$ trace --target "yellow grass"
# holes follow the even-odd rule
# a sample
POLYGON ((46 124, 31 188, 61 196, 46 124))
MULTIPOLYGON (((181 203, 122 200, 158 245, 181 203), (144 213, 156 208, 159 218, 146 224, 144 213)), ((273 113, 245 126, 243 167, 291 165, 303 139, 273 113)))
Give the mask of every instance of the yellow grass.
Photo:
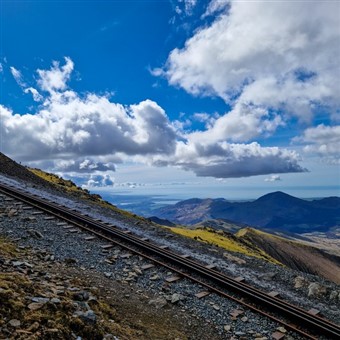
POLYGON ((4 256, 5 255, 13 256, 17 254, 17 252, 16 248, 13 244, 1 237, 0 238, 0 255, 4 256))
POLYGON ((258 258, 263 259, 276 264, 281 264, 276 260, 270 256, 260 249, 254 246, 250 247, 240 241, 233 239, 233 237, 226 234, 222 235, 213 230, 207 228, 201 229, 188 229, 176 227, 169 228, 170 230, 175 233, 194 239, 201 242, 217 246, 231 252, 240 253, 249 256, 258 258))
POLYGON ((70 180, 66 180, 54 174, 45 172, 39 169, 33 168, 28 168, 29 172, 30 171, 39 177, 47 181, 56 185, 61 186, 67 191, 81 192, 85 190, 78 187, 70 180))
POLYGON ((78 187, 75 183, 70 180, 66 180, 54 174, 45 172, 39 169, 33 168, 28 168, 29 172, 30 171, 39 177, 49 182, 70 193, 78 194, 79 197, 85 199, 89 200, 105 208, 107 208, 119 213, 127 217, 137 219, 143 221, 145 220, 143 218, 129 212, 120 209, 108 202, 103 200, 99 195, 94 194, 90 194, 88 190, 78 187))

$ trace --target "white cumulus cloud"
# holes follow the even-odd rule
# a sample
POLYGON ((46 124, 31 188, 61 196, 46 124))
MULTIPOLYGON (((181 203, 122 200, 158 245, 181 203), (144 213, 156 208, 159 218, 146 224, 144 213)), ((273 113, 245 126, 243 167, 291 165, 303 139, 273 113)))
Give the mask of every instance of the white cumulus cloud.
POLYGON ((72 72, 74 68, 74 63, 69 57, 65 57, 65 65, 61 66, 58 61, 54 61, 52 66, 50 70, 43 70, 39 69, 37 70, 39 77, 38 83, 41 89, 49 92, 53 92, 57 90, 65 90, 67 86, 67 82, 70 78, 72 72))
POLYGON ((163 70, 155 69, 154 75, 166 77, 171 85, 179 86, 194 95, 220 96, 233 108, 220 121, 225 128, 216 127, 221 138, 243 141, 251 139, 264 133, 270 134, 292 116, 303 122, 311 122, 320 104, 326 107, 331 115, 339 107, 338 82, 340 78, 340 69, 338 63, 340 52, 340 42, 339 19, 340 3, 324 1, 307 2, 293 1, 235 1, 226 2, 212 1, 208 7, 207 15, 223 10, 222 14, 218 15, 210 26, 204 26, 197 30, 186 42, 183 48, 175 48, 170 54, 163 70), (240 128, 233 132, 236 120, 240 120, 240 128))
POLYGON ((318 125, 318 126, 306 129, 301 137, 297 137, 292 141, 304 143, 305 145, 303 149, 307 154, 318 155, 323 159, 330 163, 336 164, 340 164, 340 125, 334 126, 326 126, 323 124, 318 125))
POLYGON ((81 158, 74 160, 57 160, 48 165, 49 167, 53 167, 54 169, 63 173, 68 173, 72 172, 77 173, 85 173, 102 172, 115 171, 116 168, 114 162, 102 162, 95 160, 87 158, 81 158))
POLYGON ((113 186, 114 184, 114 178, 109 175, 110 174, 107 174, 103 175, 91 175, 86 184, 83 185, 83 188, 100 187, 104 187, 113 186))
MULTIPOLYGON (((237 118, 233 112, 229 116, 215 117, 210 120, 204 132, 189 132, 179 131, 176 122, 171 122, 163 109, 155 102, 148 99, 133 105, 124 105, 112 102, 108 96, 91 93, 81 95, 69 88, 67 82, 70 78, 74 65, 70 58, 65 58, 65 65, 54 62, 50 70, 39 70, 37 84, 43 92, 35 92, 33 87, 26 90, 43 102, 34 114, 17 114, 7 107, 0 105, 1 124, 0 129, 2 136, 4 152, 18 160, 38 164, 63 173, 77 173, 98 175, 104 171, 110 176, 109 171, 115 171, 115 162, 131 161, 160 166, 172 166, 191 171, 200 176, 210 176, 219 178, 253 176, 254 175, 305 171, 299 164, 299 156, 293 151, 272 147, 263 147, 257 143, 244 143, 258 133, 262 134, 269 133, 283 122, 277 117, 264 109, 257 108, 252 116, 245 108, 237 118), (253 131, 252 126, 257 126, 257 130, 253 131)), ((109 177, 92 177, 88 185, 106 185, 111 181, 109 177)), ((195 119, 203 119, 208 118, 203 114, 198 114, 195 119)), ((235 110, 240 110, 236 105, 235 110)))
POLYGON ((225 1, 217 0, 212 0, 208 5, 208 6, 205 13, 204 13, 202 17, 204 18, 211 15, 215 14, 220 11, 224 10, 230 5, 230 1, 226 0, 225 1))

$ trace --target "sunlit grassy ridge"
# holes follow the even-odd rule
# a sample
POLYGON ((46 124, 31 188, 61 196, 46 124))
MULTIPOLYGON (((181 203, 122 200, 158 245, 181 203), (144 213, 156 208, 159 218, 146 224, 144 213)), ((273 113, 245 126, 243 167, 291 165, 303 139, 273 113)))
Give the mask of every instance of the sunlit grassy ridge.
POLYGON ((296 240, 291 240, 281 236, 275 235, 256 229, 247 227, 240 230, 234 235, 239 238, 244 242, 248 244, 254 244, 254 240, 257 237, 261 238, 262 240, 266 240, 275 243, 280 244, 280 242, 283 243, 297 247, 301 249, 315 249, 315 247, 311 247, 311 246, 303 243, 296 240))
POLYGON ((238 237, 243 237, 252 233, 260 235, 267 237, 275 238, 285 240, 285 241, 288 240, 284 238, 279 236, 273 235, 263 231, 248 227, 246 228, 241 229, 234 235, 238 237))
POLYGON ((33 168, 28 168, 29 172, 30 171, 39 177, 57 186, 62 190, 72 194, 76 194, 79 197, 85 199, 90 200, 103 207, 108 208, 112 210, 128 217, 137 219, 144 220, 143 218, 136 215, 120 209, 115 206, 107 201, 103 200, 101 196, 97 194, 92 194, 86 189, 80 187, 70 180, 66 180, 59 176, 54 174, 45 172, 39 169, 33 168))
POLYGON ((180 227, 173 227, 169 229, 175 233, 176 233, 196 240, 205 243, 217 246, 231 252, 234 252, 261 259, 277 264, 282 264, 276 260, 254 245, 248 244, 242 240, 230 234, 219 232, 209 228, 195 229, 187 229, 180 227))
POLYGON ((81 194, 84 195, 88 194, 88 191, 81 188, 76 185, 75 183, 70 180, 66 180, 54 174, 45 172, 39 169, 33 168, 28 168, 29 172, 30 171, 39 177, 49 182, 61 187, 65 190, 69 192, 76 192, 81 194))
POLYGON ((309 247, 304 244, 300 242, 294 240, 290 240, 284 237, 283 237, 276 235, 271 234, 260 230, 248 227, 240 230, 235 234, 235 236, 241 239, 245 242, 252 242, 248 240, 248 236, 250 239, 252 235, 256 235, 261 237, 265 239, 271 239, 275 241, 282 241, 288 244, 294 244, 300 247, 309 247))

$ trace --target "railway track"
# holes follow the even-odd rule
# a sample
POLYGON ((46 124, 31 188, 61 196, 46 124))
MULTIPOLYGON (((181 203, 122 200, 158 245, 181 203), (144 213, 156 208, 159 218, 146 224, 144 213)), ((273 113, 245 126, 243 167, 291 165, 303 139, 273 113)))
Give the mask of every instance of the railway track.
POLYGON ((249 285, 183 255, 177 253, 120 229, 114 226, 92 218, 76 211, 49 201, 45 199, 28 193, 2 183, 0 183, 0 192, 28 204, 99 236, 112 244, 116 244, 157 264, 176 272, 178 276, 187 278, 198 283, 210 292, 213 292, 230 299, 264 316, 309 339, 318 339, 318 336, 325 336, 331 339, 340 339, 340 326, 298 307, 249 285), (230 291, 236 293, 239 297, 229 294, 230 291), (285 320, 280 318, 285 316, 285 320))

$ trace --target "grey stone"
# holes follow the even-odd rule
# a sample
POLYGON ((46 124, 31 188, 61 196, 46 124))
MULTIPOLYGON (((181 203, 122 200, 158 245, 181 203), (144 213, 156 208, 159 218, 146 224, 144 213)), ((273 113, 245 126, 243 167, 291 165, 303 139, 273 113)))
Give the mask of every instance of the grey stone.
POLYGON ((81 292, 77 292, 73 294, 73 299, 79 301, 86 301, 88 300, 90 295, 89 294, 88 292, 84 291, 79 291, 81 292))
POLYGON ((34 311, 35 310, 41 309, 45 304, 46 303, 30 303, 28 306, 29 309, 34 311))
POLYGON ((46 303, 50 300, 49 298, 39 297, 34 297, 30 300, 33 302, 40 303, 46 303))
POLYGON ((49 301, 52 303, 57 304, 61 303, 61 300, 58 298, 53 298, 49 301))
POLYGON ((246 333, 241 331, 236 332, 234 334, 238 336, 246 335, 246 333))
POLYGON ((277 274, 273 272, 269 272, 267 273, 266 273, 260 276, 260 278, 267 281, 271 281, 276 275, 277 274))
POLYGON ((309 282, 308 280, 301 276, 297 276, 294 280, 294 288, 298 289, 301 288, 308 286, 309 282))
POLYGON ((278 327, 277 330, 282 333, 286 333, 288 331, 283 327, 278 327))
POLYGON ((184 298, 181 294, 175 293, 171 296, 171 303, 173 303, 173 304, 178 302, 179 301, 184 299, 184 298))
POLYGON ((160 298, 153 299, 149 301, 149 305, 152 305, 156 307, 157 308, 162 308, 167 305, 167 301, 163 298, 159 297, 160 298))
POLYGON ((20 321, 16 319, 13 319, 9 321, 9 324, 13 327, 17 328, 20 327, 21 323, 20 321))
POLYGON ((17 210, 13 209, 10 209, 8 213, 8 217, 12 217, 16 215, 17 215, 18 211, 17 213, 17 210))
POLYGON ((308 295, 309 297, 313 296, 315 297, 319 297, 326 294, 327 292, 327 288, 318 283, 314 282, 315 283, 311 283, 308 287, 308 295))
POLYGON ((335 300, 339 299, 340 301, 340 292, 339 292, 335 290, 331 292, 330 295, 330 300, 335 300))
POLYGON ((74 317, 78 317, 86 323, 91 324, 95 324, 97 320, 97 317, 93 310, 89 310, 85 312, 80 311, 76 311, 73 315, 74 317))
POLYGON ((157 280, 160 278, 158 274, 155 274, 157 275, 152 275, 154 276, 150 277, 150 280, 154 280, 152 281, 157 280))

